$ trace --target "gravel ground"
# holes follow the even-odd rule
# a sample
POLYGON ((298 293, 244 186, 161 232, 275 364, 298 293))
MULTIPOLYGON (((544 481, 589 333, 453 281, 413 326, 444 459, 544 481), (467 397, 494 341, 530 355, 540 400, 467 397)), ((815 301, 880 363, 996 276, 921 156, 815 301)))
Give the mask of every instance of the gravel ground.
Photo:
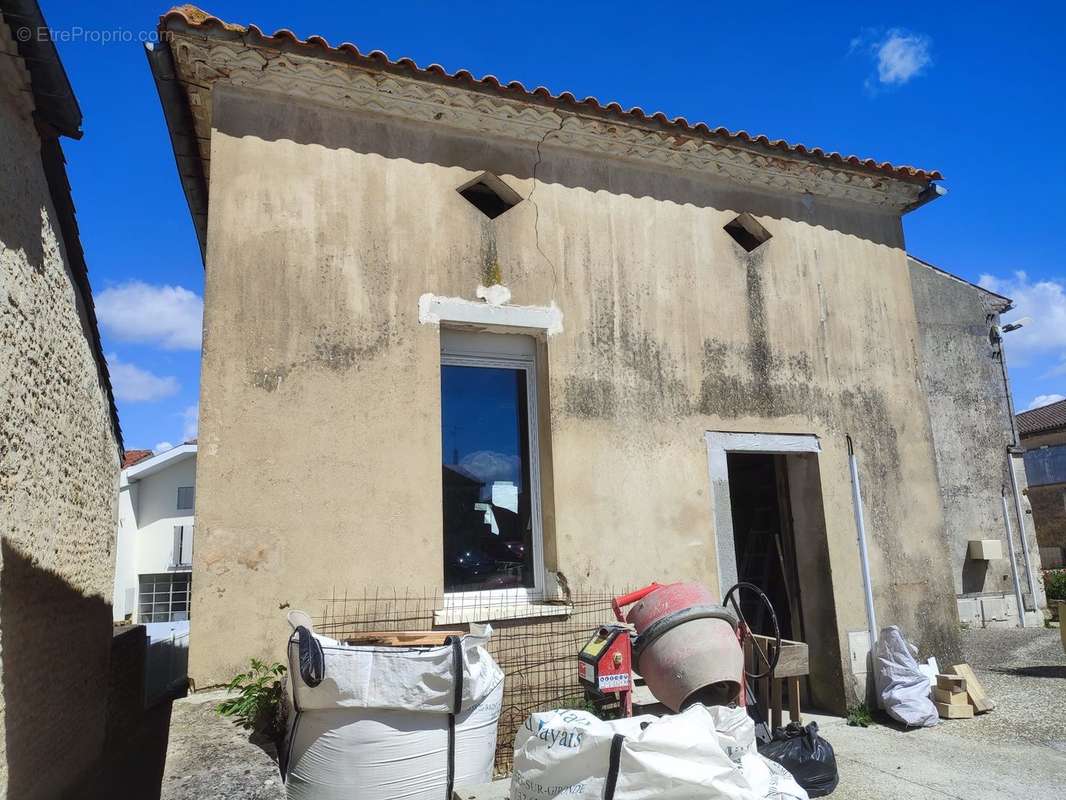
MULTIPOLYGON (((994 712, 976 718, 971 724, 944 726, 959 736, 985 738, 994 742, 1008 740, 1044 745, 1066 752, 1066 659, 1058 629, 1028 629, 980 630, 963 632, 963 648, 969 663, 974 668, 988 695, 997 704, 994 712)), ((1062 794, 1066 798, 1066 784, 1062 794)))
POLYGON ((891 800, 927 798, 952 798, 962 800, 1061 800, 1066 796, 1066 659, 1057 629, 966 630, 963 634, 963 650, 996 709, 968 720, 945 720, 935 728, 906 731, 886 724, 876 724, 866 729, 848 727, 840 718, 818 717, 825 738, 835 746, 841 782, 833 797, 842 800, 891 800))
POLYGON ((248 733, 229 720, 218 715, 214 707, 228 695, 225 691, 212 691, 193 694, 174 702, 161 795, 161 800, 285 800, 285 791, 277 765, 270 754, 249 741, 248 733))

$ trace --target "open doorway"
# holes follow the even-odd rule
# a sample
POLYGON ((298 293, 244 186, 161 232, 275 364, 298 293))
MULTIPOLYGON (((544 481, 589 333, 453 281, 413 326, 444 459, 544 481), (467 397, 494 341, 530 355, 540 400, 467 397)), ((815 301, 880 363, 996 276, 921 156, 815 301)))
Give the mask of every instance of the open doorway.
MULTIPOLYGON (((808 644, 810 675, 803 683, 807 702, 827 711, 842 712, 846 705, 842 653, 823 504, 820 465, 821 446, 817 437, 805 434, 775 434, 708 431, 705 435, 708 450, 720 592, 741 580, 760 586, 774 606, 782 637, 808 644)), ((743 611, 756 632, 769 634, 771 626, 761 604, 744 602, 743 611)))
MULTIPOLYGON (((764 591, 774 606, 782 638, 804 641, 796 567, 795 548, 785 455, 754 453, 728 453, 727 458, 734 544, 736 555, 738 581, 752 583, 764 591)), ((749 594, 744 594, 744 613, 755 632, 769 635, 772 631, 764 605, 749 594)))

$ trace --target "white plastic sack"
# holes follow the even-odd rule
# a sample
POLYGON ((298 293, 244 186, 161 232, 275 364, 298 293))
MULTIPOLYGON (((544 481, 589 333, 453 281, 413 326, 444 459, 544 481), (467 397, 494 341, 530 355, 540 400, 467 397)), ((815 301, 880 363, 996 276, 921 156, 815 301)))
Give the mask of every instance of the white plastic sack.
POLYGON ((322 649, 324 665, 322 681, 312 688, 301 677, 297 636, 291 637, 289 649, 290 715, 284 757, 286 790, 289 800, 442 800, 447 793, 450 738, 453 742, 454 787, 488 783, 492 775, 503 690, 503 673, 484 647, 491 634, 491 627, 471 625, 472 633, 462 637, 458 674, 454 647, 408 647, 348 646, 311 632, 322 649), (460 712, 454 716, 454 737, 449 732, 459 673, 462 679, 460 712))
POLYGON ((582 711, 555 711, 533 714, 516 735, 514 764, 510 800, 550 800, 561 797, 571 800, 600 800, 604 798, 611 762, 612 744, 616 735, 622 735, 613 800, 807 800, 807 795, 783 767, 761 757, 755 750, 754 725, 743 709, 694 705, 677 715, 658 717, 648 715, 605 722, 582 711))
MULTIPOLYGON (((353 708, 389 709, 444 713, 451 712, 454 692, 453 669, 454 654, 451 646, 425 647, 348 646, 330 638, 314 634, 322 648, 326 675, 318 686, 310 687, 299 678, 298 644, 295 635, 289 641, 289 659, 295 706, 303 711, 318 709, 353 708)), ((491 626, 472 625, 470 633, 462 637, 463 667, 462 706, 466 707, 485 697, 503 679, 503 673, 484 647, 491 635, 491 626)))
MULTIPOLYGON (((445 800, 448 758, 448 715, 393 710, 341 709, 300 713, 289 728, 286 797, 293 800, 445 800)), ((488 784, 492 779, 503 688, 501 681, 484 700, 455 718, 454 787, 488 784)))
POLYGON ((929 695, 930 684, 928 679, 919 668, 916 659, 917 649, 905 640, 898 626, 890 626, 882 630, 874 649, 875 682, 881 707, 893 718, 909 726, 920 727, 932 727, 939 723, 938 712, 929 695))

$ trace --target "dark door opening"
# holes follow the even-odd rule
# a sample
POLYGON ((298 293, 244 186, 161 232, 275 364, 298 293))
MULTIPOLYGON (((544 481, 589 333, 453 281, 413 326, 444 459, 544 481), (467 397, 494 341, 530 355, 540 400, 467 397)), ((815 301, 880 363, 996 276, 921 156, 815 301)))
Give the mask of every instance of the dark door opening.
MULTIPOLYGON (((734 542, 739 581, 752 583, 764 591, 775 609, 781 636, 786 639, 803 640, 802 621, 796 563, 796 549, 789 495, 788 474, 784 455, 756 453, 728 453, 727 457, 734 542)), ((770 635, 773 629, 764 607, 748 593, 744 597, 743 611, 754 632, 770 635)))

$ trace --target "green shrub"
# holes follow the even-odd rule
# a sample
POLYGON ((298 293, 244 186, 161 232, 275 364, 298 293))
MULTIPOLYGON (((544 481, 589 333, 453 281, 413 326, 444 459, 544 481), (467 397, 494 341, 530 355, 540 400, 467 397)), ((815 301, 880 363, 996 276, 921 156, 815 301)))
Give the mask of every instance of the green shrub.
POLYGON ((1066 569, 1060 569, 1056 570, 1047 570, 1043 572, 1043 578, 1046 595, 1048 600, 1066 600, 1066 569))
POLYGON ((251 669, 234 677, 227 687, 229 690, 238 692, 237 696, 223 701, 217 708, 218 714, 234 717, 243 728, 270 732, 277 720, 282 694, 281 679, 287 669, 279 663, 267 664, 253 657, 251 661, 251 669))
POLYGON ((850 726, 867 727, 872 723, 872 716, 865 702, 848 709, 847 716, 847 724, 850 726))

